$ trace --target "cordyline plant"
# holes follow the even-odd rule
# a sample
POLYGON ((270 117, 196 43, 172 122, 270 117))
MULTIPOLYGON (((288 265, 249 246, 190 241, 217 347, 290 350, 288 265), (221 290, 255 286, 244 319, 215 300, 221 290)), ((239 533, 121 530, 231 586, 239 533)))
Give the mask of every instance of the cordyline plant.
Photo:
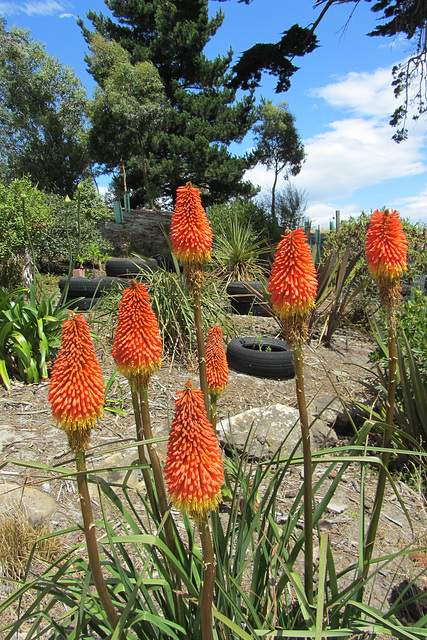
POLYGON ((305 591, 308 602, 313 605, 313 515, 312 467, 310 434, 304 386, 302 344, 307 340, 308 330, 308 317, 315 304, 317 285, 316 273, 310 248, 303 229, 293 231, 287 230, 277 247, 269 282, 269 288, 273 307, 281 320, 285 337, 293 352, 296 381, 296 388, 301 430, 304 461, 304 519, 305 541, 304 549, 305 565, 305 591))

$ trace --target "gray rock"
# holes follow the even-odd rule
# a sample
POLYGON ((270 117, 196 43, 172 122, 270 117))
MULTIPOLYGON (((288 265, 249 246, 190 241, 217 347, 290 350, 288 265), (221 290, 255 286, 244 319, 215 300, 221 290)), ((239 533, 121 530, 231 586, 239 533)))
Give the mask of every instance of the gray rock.
MULTIPOLYGON (((241 454, 245 452, 251 457, 258 459, 271 459, 281 445, 282 456, 289 456, 300 440, 299 411, 286 405, 276 404, 265 407, 251 409, 228 419, 220 421, 217 426, 217 435, 222 445, 234 447, 237 453, 241 454)), ((313 417, 309 416, 311 427, 311 437, 313 449, 318 450, 328 446, 334 446, 337 442, 337 437, 334 431, 330 429, 326 423, 318 419, 314 421, 313 417)), ((301 455, 302 451, 301 446, 297 447, 297 455, 301 455)))
POLYGON ((12 509, 19 508, 26 514, 32 526, 40 525, 50 519, 56 511, 58 506, 57 502, 48 494, 32 486, 22 486, 15 483, 8 482, 0 484, 0 515, 8 512, 12 509))

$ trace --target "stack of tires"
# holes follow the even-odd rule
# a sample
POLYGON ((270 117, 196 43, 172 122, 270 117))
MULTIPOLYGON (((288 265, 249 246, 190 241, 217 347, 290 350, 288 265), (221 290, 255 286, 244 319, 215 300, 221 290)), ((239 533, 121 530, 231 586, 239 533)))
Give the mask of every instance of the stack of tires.
POLYGON ((107 276, 130 279, 138 277, 138 279, 143 278, 144 273, 151 273, 157 270, 158 266, 157 261, 153 258, 147 260, 139 258, 130 258, 126 259, 122 258, 113 258, 107 260, 105 266, 107 276))
POLYGON ((233 312, 240 315, 247 315, 251 314, 255 316, 263 316, 267 317, 272 315, 269 303, 264 296, 264 285, 259 281, 234 281, 227 284, 227 293, 231 306, 233 312))
MULTIPOLYGON (((114 258, 106 261, 106 276, 93 278, 79 277, 72 277, 70 280, 66 301, 71 302, 70 309, 85 311, 92 309, 99 299, 103 292, 110 290, 112 286, 126 287, 130 279, 135 278, 142 279, 144 274, 148 272, 154 272, 157 268, 157 263, 154 259, 146 260, 135 258, 130 259, 114 258)), ((68 279, 65 277, 60 279, 59 286, 61 293, 64 289, 68 279)))

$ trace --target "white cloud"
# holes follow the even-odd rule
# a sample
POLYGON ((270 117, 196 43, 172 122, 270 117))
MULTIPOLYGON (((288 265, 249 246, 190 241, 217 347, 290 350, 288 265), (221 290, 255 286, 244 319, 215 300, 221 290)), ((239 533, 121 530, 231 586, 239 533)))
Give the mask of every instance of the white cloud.
POLYGON ((419 221, 427 222, 427 183, 424 189, 419 194, 409 197, 403 198, 396 203, 396 207, 405 211, 404 217, 410 217, 412 221, 416 222, 419 221))
POLYGON ((49 16, 63 13, 66 8, 66 3, 58 2, 55 0, 41 0, 37 1, 27 2, 22 3, 6 2, 0 2, 0 14, 11 15, 15 15, 24 14, 32 16, 49 16))
MULTIPOLYGON (((343 220, 350 215, 358 215, 362 208, 368 209, 383 206, 385 202, 376 202, 378 197, 383 198, 384 188, 379 185, 389 185, 393 206, 400 206, 401 214, 414 220, 427 217, 427 189, 409 198, 402 198, 398 190, 406 194, 405 178, 424 175, 423 186, 427 181, 427 159, 425 149, 427 122, 420 119, 410 132, 408 140, 398 145, 391 138, 393 130, 388 123, 390 115, 395 107, 393 92, 390 86, 391 74, 390 69, 378 69, 372 73, 350 73, 334 82, 310 91, 309 96, 324 99, 334 110, 332 120, 318 133, 304 141, 307 158, 299 175, 291 180, 296 187, 307 191, 309 202, 308 215, 317 223, 327 223, 334 217, 336 209, 340 209, 343 220), (341 118, 336 118, 336 109, 344 112, 341 118)), ((246 175, 250 180, 269 191, 273 183, 273 174, 260 165, 246 175)), ((279 176, 278 190, 285 185, 279 176)))
POLYGON ((308 94, 312 97, 319 97, 335 108, 346 109, 357 115, 373 117, 389 117, 397 105, 391 85, 392 76, 390 68, 380 68, 372 73, 366 72, 352 72, 323 87, 310 89, 308 94))

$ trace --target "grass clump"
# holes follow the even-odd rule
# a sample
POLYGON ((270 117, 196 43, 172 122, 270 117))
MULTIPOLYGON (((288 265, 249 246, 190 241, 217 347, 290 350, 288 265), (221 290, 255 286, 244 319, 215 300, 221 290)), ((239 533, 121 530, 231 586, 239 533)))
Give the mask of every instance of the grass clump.
POLYGON ((48 524, 32 525, 24 510, 13 506, 0 519, 0 573, 2 577, 15 579, 22 576, 30 559, 33 559, 48 563, 53 561, 58 555, 61 550, 61 543, 58 537, 50 537, 51 531, 48 524))

